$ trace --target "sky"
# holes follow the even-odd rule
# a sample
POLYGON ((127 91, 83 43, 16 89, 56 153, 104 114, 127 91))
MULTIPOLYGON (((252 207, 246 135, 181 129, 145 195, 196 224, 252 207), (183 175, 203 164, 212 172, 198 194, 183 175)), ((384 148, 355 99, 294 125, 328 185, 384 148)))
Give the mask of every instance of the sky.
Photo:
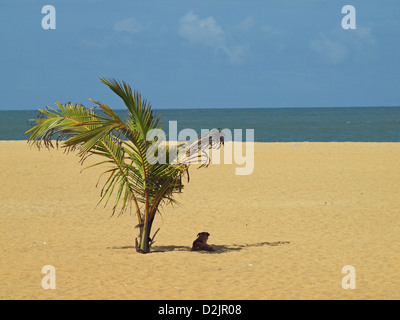
POLYGON ((127 82, 152 104, 153 108, 232 108, 400 106, 400 0, 291 0, 137 0, 115 1, 93 0, 0 0, 0 110, 36 109, 54 105, 56 101, 65 102, 72 101, 90 107, 94 105, 89 98, 105 103, 116 109, 124 108, 119 99, 100 81, 99 77, 114 78, 127 82), (341 22, 348 12, 341 13, 344 5, 354 5, 356 29, 344 29, 341 22), (48 24, 47 11, 41 12, 45 4, 55 7, 55 29, 43 29, 42 19, 48 24))

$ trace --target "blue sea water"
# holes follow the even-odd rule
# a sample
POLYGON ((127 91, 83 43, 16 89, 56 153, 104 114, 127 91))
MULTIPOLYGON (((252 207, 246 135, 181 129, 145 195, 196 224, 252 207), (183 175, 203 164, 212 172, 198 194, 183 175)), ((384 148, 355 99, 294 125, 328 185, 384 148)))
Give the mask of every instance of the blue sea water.
MULTIPOLYGON (((164 130, 168 135, 168 127, 169 121, 177 121, 178 131, 187 128, 192 128, 200 134, 201 129, 223 128, 234 129, 254 129, 255 142, 301 142, 305 141, 316 142, 341 142, 345 141, 362 142, 400 142, 400 107, 355 107, 353 108, 271 108, 257 109, 253 108, 233 109, 159 109, 154 110, 157 114, 161 114, 161 118, 164 125, 164 130)), ((0 111, 0 140, 26 140, 27 136, 23 134, 30 128, 29 119, 36 118, 38 111, 0 111)), ((123 117, 127 117, 127 112, 123 110, 117 112, 123 117)))

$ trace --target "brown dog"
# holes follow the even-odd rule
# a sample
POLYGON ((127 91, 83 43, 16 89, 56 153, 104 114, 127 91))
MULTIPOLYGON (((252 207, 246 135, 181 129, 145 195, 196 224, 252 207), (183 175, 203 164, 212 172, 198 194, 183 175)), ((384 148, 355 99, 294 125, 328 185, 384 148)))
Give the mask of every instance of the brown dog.
POLYGON ((193 245, 191 251, 215 251, 215 249, 208 244, 207 243, 208 237, 211 235, 207 232, 202 232, 197 235, 197 239, 193 242, 193 245))

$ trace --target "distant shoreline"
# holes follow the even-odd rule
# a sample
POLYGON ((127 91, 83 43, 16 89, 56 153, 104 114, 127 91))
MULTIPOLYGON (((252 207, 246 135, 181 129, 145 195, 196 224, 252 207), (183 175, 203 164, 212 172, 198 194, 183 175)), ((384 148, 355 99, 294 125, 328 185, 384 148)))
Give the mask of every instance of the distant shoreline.
MULTIPOLYGON (((272 107, 248 107, 244 108, 238 107, 204 107, 200 108, 194 107, 178 107, 174 108, 166 107, 167 108, 162 107, 156 108, 158 107, 152 107, 153 111, 174 110, 225 110, 256 109, 334 109, 339 108, 343 109, 356 108, 400 108, 400 105, 394 106, 327 106, 323 107, 319 106, 299 107, 292 106, 272 107)), ((47 107, 45 106, 43 107, 39 107, 35 109, 1 109, 0 107, 0 112, 7 111, 5 112, 14 111, 36 111, 39 109, 43 109, 47 107)), ((124 111, 127 109, 119 108, 121 109, 115 108, 114 111, 124 111)))
MULTIPOLYGON (((154 110, 156 115, 160 115, 164 130, 168 137, 170 121, 175 121, 178 132, 187 128, 195 130, 199 136, 202 129, 226 128, 234 132, 235 128, 243 131, 242 140, 245 141, 246 129, 253 129, 255 142, 299 142, 303 141, 316 142, 342 142, 346 141, 361 142, 400 142, 400 107, 338 107, 314 108, 246 108, 216 109, 160 109, 154 110)), ((0 140, 25 140, 28 138, 24 134, 30 127, 29 120, 38 117, 38 111, 18 110, 20 111, 0 111, 0 140)), ((129 117, 126 110, 115 111, 123 118, 129 117)))

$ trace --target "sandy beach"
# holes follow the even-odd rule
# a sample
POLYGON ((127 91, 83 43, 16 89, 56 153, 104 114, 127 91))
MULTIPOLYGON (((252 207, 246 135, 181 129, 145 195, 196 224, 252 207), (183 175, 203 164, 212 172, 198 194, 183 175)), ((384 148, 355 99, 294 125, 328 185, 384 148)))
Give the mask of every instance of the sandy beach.
POLYGON ((96 206, 102 186, 95 187, 103 168, 97 167, 83 171, 75 154, 64 154, 62 150, 38 150, 23 141, 0 141, 0 226, 1 230, 0 299, 280 299, 400 299, 400 143, 255 143, 255 172, 246 176, 235 175, 236 165, 214 165, 198 170, 192 167, 190 181, 178 198, 179 206, 164 206, 153 227, 153 232, 160 228, 151 252, 145 255, 137 253, 134 247, 136 218, 134 214, 110 217, 111 207, 96 206), (190 252, 190 247, 197 234, 203 231, 210 232, 209 243, 217 249, 215 253, 190 252), (42 269, 44 265, 53 265, 56 271, 56 290, 43 290, 41 283, 43 278, 42 269), (354 266, 356 273, 356 289, 342 289, 342 268, 346 265, 354 266))

